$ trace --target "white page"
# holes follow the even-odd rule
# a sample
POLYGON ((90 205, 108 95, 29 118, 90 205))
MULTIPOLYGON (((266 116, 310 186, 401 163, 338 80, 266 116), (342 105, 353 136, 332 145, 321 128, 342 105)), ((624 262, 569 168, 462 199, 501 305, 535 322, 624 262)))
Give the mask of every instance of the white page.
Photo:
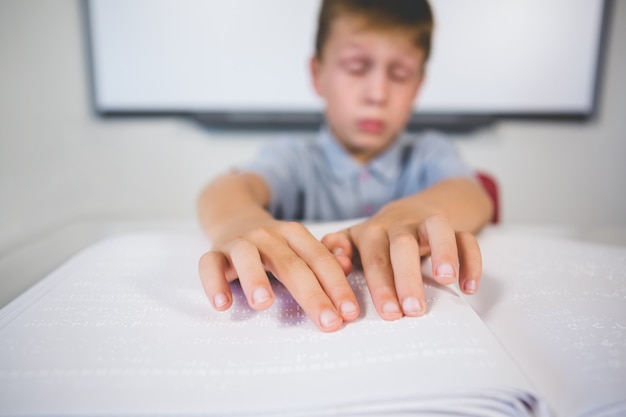
MULTIPOLYGON (((194 414, 219 415, 234 413, 284 412, 288 415, 319 415, 329 411, 360 414, 366 409, 383 416, 406 408, 434 410, 445 406, 478 410, 482 404, 483 415, 494 415, 494 403, 504 409, 518 409, 523 416, 523 402, 535 402, 535 398, 518 391, 533 389, 465 301, 449 288, 427 286, 428 316, 386 323, 375 314, 361 276, 352 276, 365 316, 338 332, 327 335, 314 327, 277 282, 275 288, 279 299, 269 311, 258 313, 247 307, 235 285, 235 306, 225 314, 213 311, 202 290, 197 273, 197 260, 210 245, 200 233, 131 235, 108 239, 87 249, 27 293, 4 309, 0 318, 0 414, 82 415, 97 414, 194 414), (506 394, 506 389, 516 391, 520 400, 506 394)), ((536 409, 545 412, 540 402, 536 409)))
POLYGON ((484 271, 480 292, 467 299, 545 397, 559 416, 574 416, 613 404, 617 407, 614 416, 626 414, 626 247, 616 247, 558 239, 496 233, 486 233, 480 240, 483 256, 484 271))

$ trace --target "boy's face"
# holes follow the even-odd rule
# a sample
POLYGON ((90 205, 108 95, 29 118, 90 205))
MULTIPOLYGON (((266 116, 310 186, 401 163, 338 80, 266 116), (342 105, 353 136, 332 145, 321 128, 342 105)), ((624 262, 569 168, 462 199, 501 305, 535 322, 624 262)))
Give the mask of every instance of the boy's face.
POLYGON ((311 65, 313 82, 316 93, 326 101, 325 113, 330 129, 339 142, 359 161, 366 162, 386 149, 404 128, 413 109, 413 104, 423 80, 424 52, 412 43, 407 31, 379 31, 365 28, 361 20, 353 17, 340 17, 334 21, 322 53, 322 59, 312 58, 311 65))

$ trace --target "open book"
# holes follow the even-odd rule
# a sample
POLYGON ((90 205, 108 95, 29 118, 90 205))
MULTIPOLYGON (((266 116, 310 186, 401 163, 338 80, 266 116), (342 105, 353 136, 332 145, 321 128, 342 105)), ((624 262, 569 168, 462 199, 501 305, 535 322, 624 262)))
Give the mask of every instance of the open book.
MULTIPOLYGON (((427 316, 387 322, 377 317, 361 272, 356 271, 349 276, 362 308, 362 318, 329 335, 314 327, 279 282, 273 282, 277 300, 270 310, 258 313, 248 308, 240 288, 233 284, 235 303, 227 313, 215 312, 205 297, 197 273, 198 258, 211 245, 200 232, 124 234, 91 245, 2 310, 0 314, 0 415, 238 415, 320 416, 327 415, 549 416, 626 415, 626 248, 490 233, 481 236, 485 270, 479 294, 467 298, 452 287, 443 287, 427 279, 427 316)), ((338 224, 310 225, 317 237, 336 229, 338 224)))

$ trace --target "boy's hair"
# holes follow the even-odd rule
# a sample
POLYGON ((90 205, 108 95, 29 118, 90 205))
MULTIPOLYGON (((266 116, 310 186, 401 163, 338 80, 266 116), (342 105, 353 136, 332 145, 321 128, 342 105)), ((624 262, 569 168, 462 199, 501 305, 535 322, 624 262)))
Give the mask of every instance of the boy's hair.
POLYGON ((412 34, 414 45, 424 51, 426 62, 430 54, 432 33, 434 25, 432 10, 427 0, 323 0, 320 8, 315 46, 316 57, 321 60, 323 48, 328 38, 332 24, 337 18, 346 16, 362 18, 368 28, 384 30, 394 30, 399 29, 406 30, 412 34))

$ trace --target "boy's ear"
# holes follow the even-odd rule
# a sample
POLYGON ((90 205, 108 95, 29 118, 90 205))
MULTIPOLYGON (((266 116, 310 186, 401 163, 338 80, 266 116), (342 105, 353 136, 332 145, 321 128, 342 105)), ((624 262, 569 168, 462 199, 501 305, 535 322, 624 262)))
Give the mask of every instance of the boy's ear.
POLYGON ((309 66, 311 77, 311 79, 314 89, 318 96, 322 97, 321 85, 320 80, 320 63, 318 58, 315 55, 310 58, 309 66))
POLYGON ((417 85, 415 97, 417 99, 421 91, 426 75, 425 70, 422 70, 418 76, 419 78, 417 85))
POLYGON ((423 83, 427 75, 426 67, 427 66, 423 65, 422 69, 420 72, 420 81, 419 79, 420 88, 423 83))
POLYGON ((422 89, 421 88, 423 85, 426 75, 425 69, 420 72, 418 86, 418 91, 422 89))

